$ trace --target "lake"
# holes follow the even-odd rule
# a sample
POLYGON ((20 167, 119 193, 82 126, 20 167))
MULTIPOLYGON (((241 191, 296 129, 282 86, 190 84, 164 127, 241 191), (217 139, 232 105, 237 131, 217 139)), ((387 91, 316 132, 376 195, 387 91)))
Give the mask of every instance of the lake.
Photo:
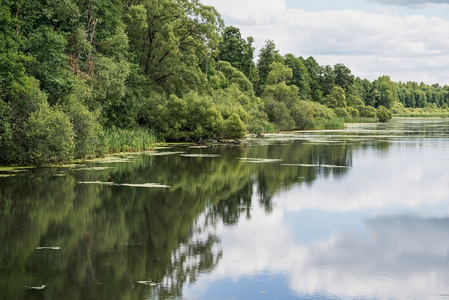
POLYGON ((303 132, 266 136, 262 139, 249 139, 240 145, 212 147, 166 148, 136 155, 121 155, 114 158, 65 167, 34 169, 0 173, 0 299, 405 299, 443 299, 449 297, 449 119, 395 119, 386 124, 349 124, 345 130, 303 132))

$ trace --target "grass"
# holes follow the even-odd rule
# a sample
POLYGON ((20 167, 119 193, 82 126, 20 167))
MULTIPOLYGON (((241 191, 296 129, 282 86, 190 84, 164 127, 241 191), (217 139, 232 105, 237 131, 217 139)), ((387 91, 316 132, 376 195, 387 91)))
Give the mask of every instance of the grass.
POLYGON ((402 113, 394 114, 394 117, 411 117, 430 118, 449 118, 449 112, 445 113, 402 113))
POLYGON ((345 121, 344 118, 341 118, 325 119, 318 118, 314 120, 312 131, 313 130, 332 129, 343 129, 345 121))
POLYGON ((153 148, 157 142, 161 140, 156 134, 150 131, 141 128, 132 130, 126 129, 113 128, 105 130, 105 140, 107 153, 131 152, 135 152, 140 151, 149 150, 153 148))
POLYGON ((377 123, 379 122, 377 118, 367 117, 358 117, 354 118, 345 118, 344 122, 347 123, 377 123))

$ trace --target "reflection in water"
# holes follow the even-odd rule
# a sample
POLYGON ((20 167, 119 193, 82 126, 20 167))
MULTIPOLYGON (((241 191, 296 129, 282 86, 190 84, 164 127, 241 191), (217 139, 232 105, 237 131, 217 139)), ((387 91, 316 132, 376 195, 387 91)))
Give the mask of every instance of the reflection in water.
POLYGON ((148 153, 105 163, 69 168, 38 169, 0 178, 0 299, 163 299, 184 298, 188 299, 257 298, 262 295, 272 298, 295 298, 302 296, 321 298, 341 297, 400 298, 406 296, 447 294, 449 244, 445 242, 448 230, 449 160, 449 122, 436 120, 428 122, 401 120, 388 125, 353 125, 346 131, 310 132, 265 138, 239 147, 170 150, 166 155, 148 153), (37 286, 46 285, 43 291, 27 291, 24 286, 37 286))

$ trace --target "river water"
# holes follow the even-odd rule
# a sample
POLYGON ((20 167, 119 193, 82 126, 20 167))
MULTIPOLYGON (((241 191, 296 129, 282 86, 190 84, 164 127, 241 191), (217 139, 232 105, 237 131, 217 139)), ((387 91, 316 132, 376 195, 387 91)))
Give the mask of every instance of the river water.
POLYGON ((449 119, 395 119, 387 124, 351 124, 344 130, 305 132, 268 136, 263 139, 250 139, 241 145, 210 148, 167 148, 137 155, 124 155, 101 161, 65 167, 35 169, 19 172, 2 172, 0 178, 0 299, 443 299, 449 297, 449 119))

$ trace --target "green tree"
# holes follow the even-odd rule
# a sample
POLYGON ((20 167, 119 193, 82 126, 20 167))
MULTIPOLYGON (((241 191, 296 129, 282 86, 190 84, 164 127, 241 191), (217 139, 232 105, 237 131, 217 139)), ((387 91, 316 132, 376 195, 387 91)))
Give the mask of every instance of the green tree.
POLYGON ((306 100, 311 98, 311 91, 310 80, 311 82, 310 76, 302 58, 296 57, 292 54, 288 54, 284 56, 284 63, 292 69, 292 77, 290 82, 295 85, 299 88, 299 94, 301 98, 306 100))
POLYGON ((338 108, 336 107, 345 108, 346 106, 346 98, 344 90, 340 87, 338 86, 334 86, 331 92, 325 99, 324 103, 327 107, 332 108, 338 108))
POLYGON ((279 53, 279 52, 276 48, 274 41, 270 40, 266 40, 264 46, 260 51, 259 57, 257 63, 257 80, 255 88, 256 95, 260 96, 262 93, 265 87, 268 75, 271 70, 271 66, 273 62, 281 62, 282 58, 279 53))
POLYGON ((338 63, 340 64, 335 64, 333 68, 334 69, 335 83, 335 84, 343 89, 347 94, 353 89, 354 79, 354 75, 351 74, 351 70, 344 65, 345 64, 338 63))
POLYGON ((254 56, 254 48, 252 44, 254 40, 252 37, 248 37, 247 40, 244 40, 241 35, 239 28, 233 26, 229 26, 224 29, 222 36, 223 40, 219 47, 219 60, 229 62, 232 66, 236 68, 244 74, 249 78, 251 78, 251 72, 254 68, 254 64, 253 60, 254 56))

